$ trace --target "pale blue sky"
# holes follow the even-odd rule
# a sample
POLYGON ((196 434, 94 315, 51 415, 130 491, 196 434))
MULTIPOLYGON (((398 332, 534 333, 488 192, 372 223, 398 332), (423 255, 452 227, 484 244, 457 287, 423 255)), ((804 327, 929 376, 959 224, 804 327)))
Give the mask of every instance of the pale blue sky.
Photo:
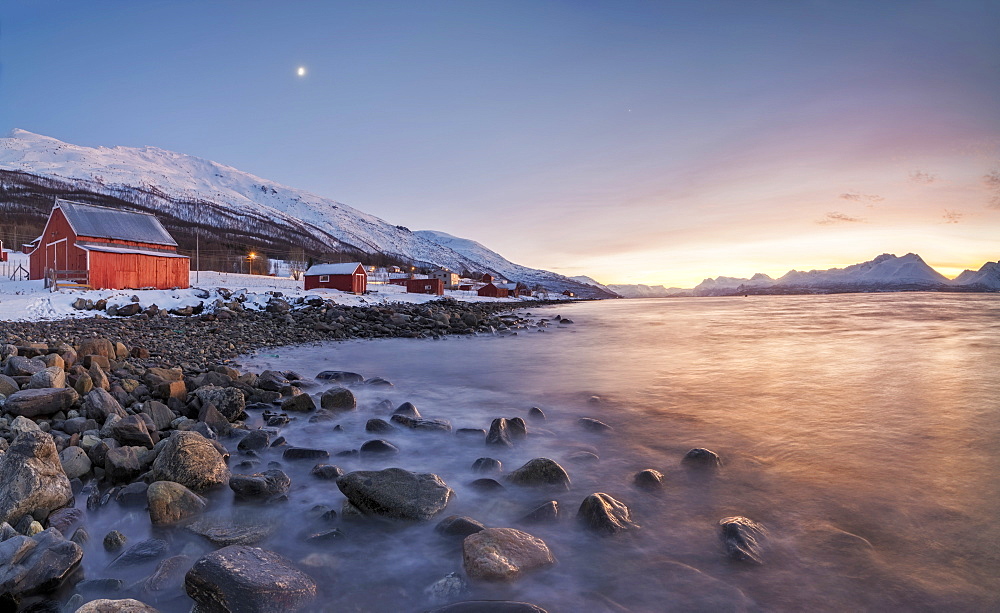
POLYGON ((334 199, 414 229, 435 229, 478 240, 518 263, 616 282, 696 283, 702 277, 849 264, 888 251, 916 251, 939 268, 962 268, 1000 257, 1000 206, 990 207, 998 191, 985 177, 1000 166, 1000 5, 994 1, 920 2, 154 2, 65 2, 5 0, 0 12, 0 133, 17 127, 81 145, 155 146, 211 159, 334 199))

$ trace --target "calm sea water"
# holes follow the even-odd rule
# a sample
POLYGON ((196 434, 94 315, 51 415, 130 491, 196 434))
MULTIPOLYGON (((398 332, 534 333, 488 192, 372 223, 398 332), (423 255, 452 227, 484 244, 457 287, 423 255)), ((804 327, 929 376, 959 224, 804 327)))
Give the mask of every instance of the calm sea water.
MULTIPOLYGON (((310 377, 325 369, 350 370, 391 380, 395 388, 359 390, 359 411, 339 420, 344 432, 300 419, 281 432, 293 444, 339 451, 357 448, 367 439, 365 420, 389 413, 375 408, 380 400, 412 401, 425 417, 449 419, 455 427, 487 428, 494 417, 525 416, 531 406, 541 407, 549 419, 530 423, 528 440, 507 451, 455 436, 400 432, 384 436, 402 450, 391 460, 330 458, 347 471, 395 466, 440 475, 458 494, 444 514, 467 514, 492 527, 519 527, 547 541, 560 563, 510 584, 472 584, 467 598, 523 599, 555 611, 1000 611, 1000 295, 873 294, 857 295, 613 301, 574 304, 535 311, 534 316, 570 316, 575 324, 503 335, 427 340, 359 341, 267 351, 243 361, 248 370, 291 369, 310 377), (570 491, 553 495, 512 487, 486 496, 470 489, 472 462, 483 455, 499 458, 506 472, 537 456, 562 462, 574 480, 570 491), (573 519, 584 496, 604 491, 628 504, 642 529, 614 537, 598 537, 581 529, 573 519), (734 514, 762 522, 770 532, 762 567, 733 563, 724 556, 716 522, 734 514), (683 469, 680 459, 693 446, 718 451, 726 464, 713 478, 683 469), (552 525, 523 526, 517 520, 536 505, 556 498, 566 517, 552 525), (666 474, 666 487, 656 495, 631 486, 633 473, 651 467, 666 474), (616 429, 604 437, 582 431, 576 421, 583 416, 604 420, 616 429), (599 462, 574 463, 570 456, 581 449, 598 454, 599 462)), ((434 534, 434 523, 395 525, 336 522, 321 525, 309 509, 320 504, 339 510, 344 499, 334 484, 309 477, 311 465, 281 464, 294 480, 289 501, 278 508, 233 507, 229 490, 212 494, 214 507, 234 516, 268 512, 278 531, 262 544, 295 560, 321 564, 324 594, 315 611, 415 611, 433 607, 423 589, 448 573, 461 570, 461 544, 434 534), (305 534, 339 526, 344 538, 320 544, 305 543, 305 534)), ((98 538, 114 525, 137 539, 150 535, 141 517, 123 518, 104 513, 90 519, 98 538)), ((173 551, 197 555, 211 547, 176 530, 167 536, 173 551)), ((85 559, 90 576, 100 576, 99 558, 85 559)), ((160 605, 181 611, 189 600, 160 605)))

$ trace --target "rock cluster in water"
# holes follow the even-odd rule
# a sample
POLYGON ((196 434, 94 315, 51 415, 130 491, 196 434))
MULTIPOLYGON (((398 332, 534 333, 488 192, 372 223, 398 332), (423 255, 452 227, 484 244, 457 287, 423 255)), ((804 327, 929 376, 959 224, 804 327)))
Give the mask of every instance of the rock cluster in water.
MULTIPOLYGON (((356 386, 390 386, 388 381, 345 371, 323 371, 316 379, 334 387, 311 394, 316 382, 289 371, 242 372, 222 359, 256 346, 351 336, 422 336, 514 327, 518 320, 496 315, 492 306, 450 304, 351 309, 323 303, 253 312, 231 306, 195 318, 166 318, 159 312, 140 313, 131 318, 12 324, 0 336, 0 448, 0 602, 15 607, 26 598, 36 599, 73 584, 89 538, 80 506, 95 511, 113 504, 143 510, 157 530, 185 530, 218 548, 204 556, 169 555, 170 545, 160 537, 131 542, 115 530, 96 541, 115 556, 107 566, 109 574, 156 563, 150 574, 116 599, 82 600, 88 590, 120 591, 124 582, 115 578, 89 579, 68 604, 84 611, 156 611, 151 604, 186 593, 204 611, 310 611, 322 585, 307 571, 324 572, 324 560, 291 560, 256 545, 273 535, 277 524, 265 514, 241 513, 231 517, 213 510, 209 494, 227 490, 239 504, 266 509, 295 494, 291 477, 277 465, 258 467, 258 457, 272 449, 286 462, 312 465, 310 480, 333 482, 346 498, 343 508, 317 511, 327 526, 300 537, 318 547, 344 538, 348 528, 329 524, 344 519, 425 522, 444 513, 455 492, 439 475, 392 468, 347 472, 330 462, 331 450, 297 445, 281 436, 282 427, 295 418, 321 424, 358 409, 356 386), (251 413, 265 425, 258 430, 247 427, 251 413)), ((461 564, 466 577, 454 572, 427 589, 434 603, 452 602, 438 611, 544 611, 535 605, 510 601, 459 601, 472 581, 511 581, 558 563, 554 551, 539 537, 510 526, 486 526, 472 517, 450 515, 435 525, 442 537, 461 541, 461 564)), ((402 403, 387 420, 372 417, 363 427, 372 437, 351 455, 393 459, 400 449, 385 437, 410 430, 433 446, 448 440, 479 441, 486 454, 522 445, 532 432, 521 416, 496 417, 487 429, 453 429, 449 421, 423 416, 412 403, 402 403)), ((486 497, 513 487, 556 496, 574 491, 568 470, 550 458, 534 458, 506 474, 500 461, 485 454, 470 468, 482 476, 467 486, 486 497)), ((639 529, 620 493, 577 493, 577 517, 583 530, 608 535, 639 529)), ((747 518, 728 518, 721 524, 723 547, 732 559, 761 563, 765 529, 747 518)), ((556 499, 522 509, 522 526, 552 524, 564 516, 556 499)), ((649 493, 665 487, 665 474, 649 468, 635 475, 634 484, 649 493)), ((685 456, 684 464, 717 468, 721 463, 713 452, 698 449, 685 456)), ((612 427, 587 417, 580 422, 586 432, 608 434, 612 427)), ((547 419, 539 408, 524 413, 535 425, 547 419)), ((600 461, 595 453, 578 452, 570 461, 600 461)))

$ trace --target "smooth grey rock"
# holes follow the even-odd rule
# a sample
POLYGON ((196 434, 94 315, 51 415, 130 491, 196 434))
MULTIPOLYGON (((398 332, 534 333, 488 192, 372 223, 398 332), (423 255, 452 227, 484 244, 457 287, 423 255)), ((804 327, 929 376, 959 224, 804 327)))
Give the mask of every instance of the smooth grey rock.
POLYGON ((86 603, 75 611, 75 613, 159 613, 159 610, 138 600, 129 598, 127 599, 97 599, 86 603))
POLYGON ((157 481, 149 485, 146 496, 151 523, 155 525, 163 525, 175 523, 200 514, 207 505, 207 501, 179 483, 168 481, 157 481))
POLYGON ((15 436, 15 437, 25 432, 41 431, 37 423, 32 419, 22 416, 16 416, 11 422, 9 426, 10 430, 15 436))
POLYGON ((306 460, 327 459, 330 457, 330 453, 325 450, 293 447, 289 447, 283 451, 283 458, 287 460, 306 460))
POLYGON ((9 594, 16 597, 51 591, 59 586, 76 568, 83 556, 83 550, 78 544, 65 539, 57 529, 49 528, 30 537, 21 535, 14 536, 0 543, 0 594, 9 594))
POLYGON ((197 560, 185 577, 185 591, 206 611, 220 611, 246 613, 282 613, 303 610, 316 598, 317 585, 311 578, 295 568, 288 560, 273 552, 258 548, 234 545, 210 553, 197 560))
POLYGON ((509 581, 515 579, 525 572, 535 569, 554 564, 555 558, 544 541, 527 533, 511 528, 489 528, 467 536, 463 542, 463 561, 465 570, 470 578, 499 581, 509 581))
POLYGON ((522 522, 531 524, 536 523, 544 523, 556 521, 560 515, 560 508, 557 501, 553 500, 542 504, 534 509, 522 518, 522 522))
POLYGON ((115 569, 130 568, 151 562, 161 557, 168 549, 168 544, 164 540, 152 538, 140 542, 132 546, 108 564, 108 569, 115 569))
POLYGON ((443 510, 447 505, 454 492, 437 475, 426 473, 413 473, 400 468, 389 468, 379 471, 357 471, 346 474, 337 479, 337 485, 349 502, 365 514, 397 519, 418 520, 426 520, 443 510))
POLYGON ((126 483, 135 480, 143 471, 143 466, 136 446, 110 448, 105 456, 104 467, 106 477, 113 483, 126 483))
POLYGON ((734 560, 762 564, 762 546, 767 536, 767 530, 762 524, 741 516, 735 516, 722 519, 719 523, 720 529, 720 535, 726 549, 727 556, 734 560))
POLYGON ((234 516, 227 514, 206 515, 187 525, 186 529, 205 538, 218 547, 223 547, 231 545, 252 545, 260 542, 272 535, 278 528, 279 524, 275 518, 250 514, 241 514, 234 516))
POLYGON ((0 522, 15 522, 27 513, 41 513, 43 517, 53 510, 69 505, 73 498, 71 485, 62 467, 54 441, 49 434, 39 431, 21 433, 0 458, 0 474, 3 478, 0 482, 0 522))
POLYGON ((246 407, 246 397, 240 389, 232 387, 206 386, 197 389, 193 392, 203 405, 211 404, 230 422, 236 421, 243 413, 246 407))
POLYGON ((500 473, 502 470, 502 465, 501 461, 493 458, 485 457, 480 457, 473 464, 472 468, 473 472, 489 474, 500 473))
POLYGON ((497 418, 492 421, 486 440, 486 445, 509 447, 513 446, 513 438, 511 434, 509 424, 507 418, 497 418))
POLYGON ((448 536, 458 536, 463 538, 471 534, 484 530, 485 526, 480 522, 469 517, 465 516, 452 515, 443 519, 435 526, 435 530, 439 533, 448 536))
POLYGON ((563 467, 553 460, 546 458, 536 458, 529 461, 508 475, 507 480, 513 484, 528 486, 554 486, 569 490, 570 482, 570 477, 563 467))
POLYGON ((646 469, 636 473, 633 479, 633 483, 638 487, 649 490, 657 490, 662 488, 664 476, 661 472, 654 469, 646 469))
POLYGON ((153 442, 145 421, 137 415, 130 415, 115 422, 112 428, 112 436, 123 446, 140 446, 149 449, 153 449, 153 442))
POLYGON ((3 410, 12 414, 31 418, 49 416, 72 407, 78 401, 79 396, 73 388, 49 388, 45 389, 26 389, 16 392, 7 398, 3 410))
POLYGON ((316 375, 316 379, 338 382, 344 384, 359 384, 364 382, 364 378, 361 374, 345 371, 323 371, 316 375))
POLYGON ((599 420, 592 418, 585 418, 587 417, 578 419, 578 422, 582 428, 591 432, 602 433, 610 432, 614 429, 609 425, 599 420))
POLYGON ((695 468, 714 469, 722 466, 722 461, 719 455, 713 451, 703 448, 694 448, 687 452, 682 459, 682 463, 687 466, 695 468))
POLYGON ((151 477, 156 481, 175 481, 193 490, 198 491, 226 483, 231 475, 223 457, 213 443, 196 432, 178 431, 169 438, 153 463, 151 477))
POLYGON ((366 432, 377 434, 381 434, 390 433, 396 431, 396 428, 391 425, 390 423, 378 418, 368 419, 365 428, 366 432))
POLYGON ((87 409, 87 415, 99 423, 105 423, 109 416, 114 415, 120 418, 125 418, 127 414, 116 399, 106 390, 99 387, 94 387, 86 396, 85 401, 85 405, 87 409))
POLYGON ((229 480, 229 486, 239 498, 250 499, 269 499, 287 492, 291 482, 287 474, 279 469, 271 469, 261 473, 246 475, 233 474, 229 480))
POLYGON ((331 480, 336 479, 343 475, 344 471, 340 467, 327 464, 318 464, 312 468, 311 473, 315 477, 326 480, 331 480))
POLYGON ((451 424, 447 420, 439 419, 414 418, 399 414, 395 414, 391 417, 391 421, 413 430, 441 432, 450 432, 452 428, 451 424))
POLYGON ((357 402, 353 393, 348 389, 340 387, 327 390, 321 395, 321 407, 327 410, 339 412, 356 410, 357 406, 357 402))
POLYGON ((65 448, 59 455, 60 462, 67 478, 72 479, 83 477, 91 470, 92 464, 90 459, 87 454, 81 447, 75 446, 71 446, 65 448))
POLYGON ((266 448, 270 443, 270 435, 265 430, 252 430, 238 443, 237 448, 242 451, 259 450, 266 448))
POLYGON ((640 528, 632 521, 629 508, 623 503, 606 493, 594 493, 587 497, 580 506, 578 513, 578 519, 588 528, 594 531, 606 534, 616 534, 627 530, 640 528))
POLYGON ((66 382, 66 372, 61 368, 52 366, 31 375, 28 385, 29 389, 63 388, 66 382))

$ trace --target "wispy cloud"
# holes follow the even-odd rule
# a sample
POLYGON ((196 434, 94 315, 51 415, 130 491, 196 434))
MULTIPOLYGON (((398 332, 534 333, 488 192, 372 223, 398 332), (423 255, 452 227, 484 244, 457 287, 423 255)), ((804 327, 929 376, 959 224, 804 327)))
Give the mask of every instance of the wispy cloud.
POLYGON ((1000 209, 1000 168, 995 168, 983 177, 983 182, 990 191, 990 200, 987 206, 991 208, 1000 209))
POLYGON ((909 180, 914 183, 926 185, 936 182, 939 178, 938 175, 920 170, 916 170, 909 173, 909 180))
POLYGON ((845 192, 839 196, 841 199, 864 204, 869 208, 873 207, 875 203, 879 203, 885 200, 885 198, 876 194, 867 194, 855 192, 845 192))
POLYGON ((945 209, 943 217, 946 224, 958 224, 964 215, 964 213, 957 211, 945 209))
POLYGON ((825 217, 815 222, 822 225, 828 225, 842 223, 864 223, 866 220, 862 218, 849 216, 849 215, 839 212, 828 212, 825 217))

